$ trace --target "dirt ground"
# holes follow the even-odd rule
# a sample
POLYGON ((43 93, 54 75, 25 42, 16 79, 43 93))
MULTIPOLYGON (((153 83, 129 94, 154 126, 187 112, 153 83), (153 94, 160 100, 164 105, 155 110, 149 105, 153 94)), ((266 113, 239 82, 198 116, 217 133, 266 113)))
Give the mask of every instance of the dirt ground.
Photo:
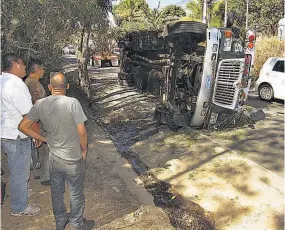
POLYGON ((182 195, 190 201, 197 203, 206 210, 212 212, 216 222, 216 228, 221 229, 284 229, 284 130, 284 112, 279 105, 280 112, 275 112, 266 111, 267 119, 259 122, 252 128, 246 127, 227 131, 213 132, 198 131, 187 128, 174 132, 166 126, 158 126, 153 119, 154 106, 160 101, 149 95, 141 94, 132 88, 119 86, 116 77, 116 69, 105 68, 92 74, 92 92, 93 102, 90 106, 97 115, 97 119, 109 134, 119 150, 124 151, 131 150, 132 154, 149 168, 149 172, 158 179, 172 184, 172 192, 182 195))
MULTIPOLYGON (((130 152, 147 167, 147 172, 157 179, 170 184, 173 195, 181 196, 188 201, 195 203, 211 213, 215 220, 217 229, 284 229, 284 135, 282 130, 284 126, 284 119, 282 114, 276 112, 267 114, 267 120, 257 123, 254 129, 248 128, 217 132, 203 132, 186 128, 176 131, 172 131, 166 126, 158 126, 153 117, 154 108, 159 102, 155 97, 137 92, 134 88, 118 86, 117 76, 118 68, 104 68, 99 70, 95 68, 90 68, 92 101, 84 106, 91 116, 102 128, 92 121, 88 122, 89 139, 92 152, 89 157, 86 181, 86 218, 96 220, 96 229, 173 229, 168 217, 163 210, 153 205, 153 197, 147 193, 140 180, 131 168, 131 164, 121 157, 119 153, 130 152)), ((40 216, 33 218, 14 218, 9 215, 9 201, 7 197, 2 210, 2 228, 13 229, 54 229, 54 224, 51 207, 49 188, 41 187, 39 182, 31 179, 30 186, 36 193, 30 200, 42 205, 43 211, 40 216)))

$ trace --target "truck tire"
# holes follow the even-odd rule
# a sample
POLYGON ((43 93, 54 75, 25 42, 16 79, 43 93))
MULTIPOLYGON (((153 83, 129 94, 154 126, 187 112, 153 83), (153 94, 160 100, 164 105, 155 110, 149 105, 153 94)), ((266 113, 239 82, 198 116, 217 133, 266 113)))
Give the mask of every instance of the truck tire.
POLYGON ((199 22, 191 21, 180 21, 176 22, 170 23, 166 25, 163 33, 163 37, 168 41, 175 41, 176 37, 180 34, 189 34, 193 36, 198 43, 206 40, 206 33, 207 25, 203 23, 199 22))

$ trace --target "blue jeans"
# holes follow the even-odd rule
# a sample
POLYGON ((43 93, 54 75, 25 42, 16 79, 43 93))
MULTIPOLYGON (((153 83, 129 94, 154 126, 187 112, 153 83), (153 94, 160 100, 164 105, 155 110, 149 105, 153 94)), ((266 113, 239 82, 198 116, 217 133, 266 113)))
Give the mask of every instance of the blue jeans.
POLYGON ((50 172, 51 188, 53 211, 56 222, 56 229, 63 229, 68 220, 72 226, 77 228, 83 224, 83 216, 85 204, 85 199, 83 191, 84 190, 85 168, 85 161, 82 159, 78 161, 68 161, 53 155, 50 158, 50 172), (70 196, 70 218, 67 217, 66 207, 64 203, 65 182, 67 182, 69 188, 70 196))
POLYGON ((11 209, 13 213, 19 213, 25 210, 27 206, 28 196, 28 182, 30 174, 31 149, 31 138, 20 139, 19 136, 16 140, 1 139, 1 145, 4 152, 8 155, 8 160, 10 179, 11 204, 11 209))

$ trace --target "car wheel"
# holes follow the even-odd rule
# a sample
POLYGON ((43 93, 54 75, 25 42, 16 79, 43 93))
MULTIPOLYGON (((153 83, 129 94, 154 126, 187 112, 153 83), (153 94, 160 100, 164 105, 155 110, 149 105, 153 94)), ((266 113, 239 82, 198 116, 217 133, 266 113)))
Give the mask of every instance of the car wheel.
POLYGON ((269 101, 273 99, 274 95, 272 87, 268 84, 264 84, 260 86, 259 91, 259 96, 261 100, 264 100, 269 101))

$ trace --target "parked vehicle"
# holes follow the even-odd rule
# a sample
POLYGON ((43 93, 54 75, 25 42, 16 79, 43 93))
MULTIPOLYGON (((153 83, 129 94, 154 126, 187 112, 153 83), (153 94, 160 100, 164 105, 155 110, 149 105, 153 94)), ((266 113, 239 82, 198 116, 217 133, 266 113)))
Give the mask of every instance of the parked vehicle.
POLYGON ((104 44, 100 44, 102 45, 102 48, 96 51, 91 55, 92 65, 95 65, 95 62, 97 66, 102 67, 106 65, 107 63, 110 67, 115 66, 119 66, 120 62, 120 49, 116 47, 116 42, 111 40, 107 40, 104 44))
POLYGON ((269 101, 275 98, 285 100, 285 74, 284 69, 285 57, 281 58, 276 57, 272 57, 267 60, 263 66, 260 71, 258 81, 257 79, 255 89, 258 91, 260 99, 269 101))
POLYGON ((99 53, 95 53, 93 56, 94 61, 99 67, 103 67, 107 64, 109 64, 110 67, 117 66, 119 66, 119 55, 114 53, 110 50, 111 51, 106 50, 104 51, 99 53))
POLYGON ((74 46, 70 45, 63 48, 63 53, 66 54, 76 54, 76 50, 74 46))

